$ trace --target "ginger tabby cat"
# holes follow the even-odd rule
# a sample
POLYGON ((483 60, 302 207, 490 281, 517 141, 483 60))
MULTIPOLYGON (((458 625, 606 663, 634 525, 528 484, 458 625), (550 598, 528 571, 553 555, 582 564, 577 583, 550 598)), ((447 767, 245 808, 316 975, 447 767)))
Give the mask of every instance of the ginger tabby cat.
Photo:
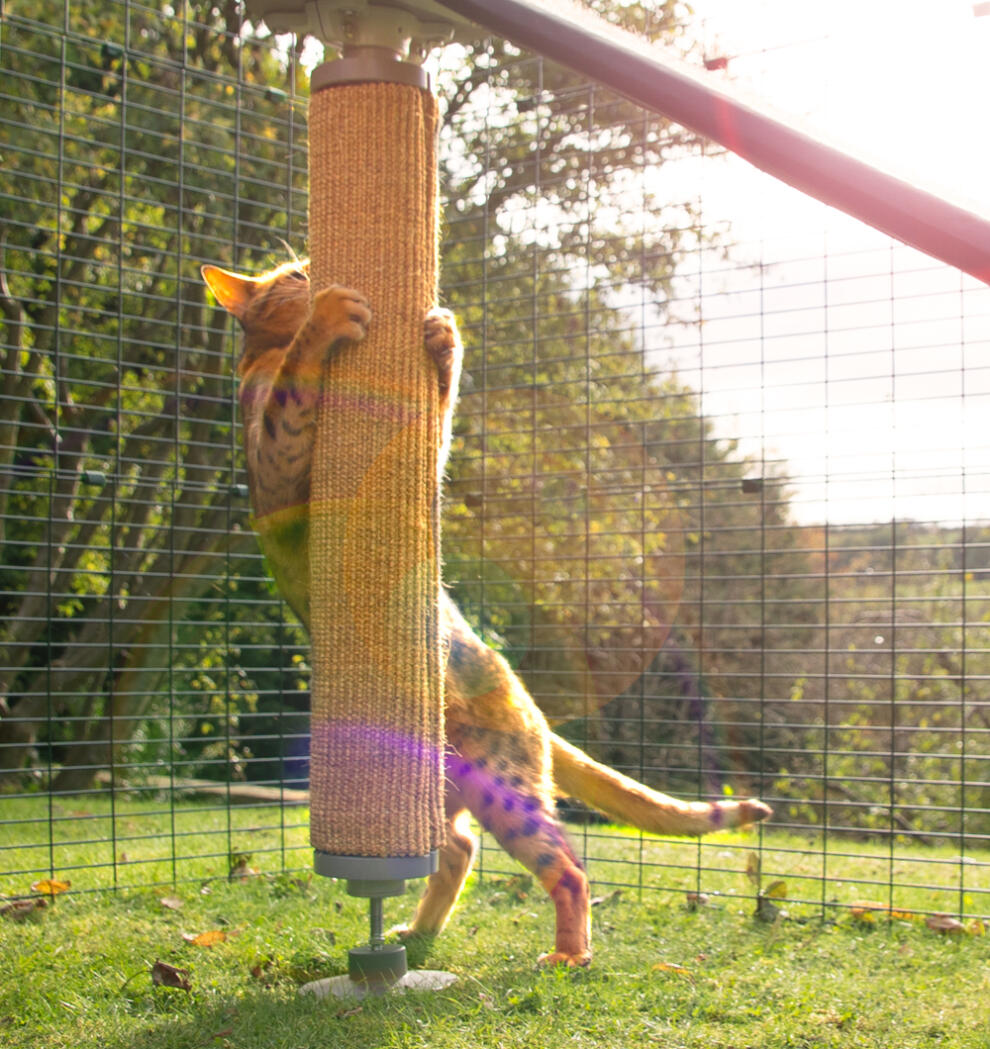
MULTIPOLYGON (((447 832, 437 872, 432 875, 407 933, 432 935, 444 928, 470 870, 477 844, 469 828, 468 812, 541 882, 556 906, 556 948, 541 961, 584 967, 591 959, 588 879, 555 814, 554 795, 575 797, 615 819, 657 834, 695 835, 766 819, 772 811, 759 800, 686 802, 663 795, 601 765, 549 730, 547 721, 505 660, 479 640, 445 592, 441 599, 442 628, 449 646, 445 688, 447 832)), ((308 499, 319 380, 324 360, 341 346, 361 340, 372 317, 369 305, 359 293, 335 285, 318 293, 311 304, 307 263, 292 261, 253 279, 206 265, 202 274, 220 304, 239 321, 245 335, 238 367, 245 448, 253 506, 265 550, 282 593, 304 624, 308 623, 308 499)), ((449 445, 462 351, 452 314, 437 308, 424 318, 425 347, 436 363, 443 423, 442 472, 449 445)))

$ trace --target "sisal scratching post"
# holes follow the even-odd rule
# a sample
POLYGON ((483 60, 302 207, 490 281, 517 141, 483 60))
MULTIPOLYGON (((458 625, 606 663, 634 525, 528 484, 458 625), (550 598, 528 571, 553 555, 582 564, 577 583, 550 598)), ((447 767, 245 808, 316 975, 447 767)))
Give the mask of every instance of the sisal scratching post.
POLYGON ((442 724, 442 671, 438 632, 440 582, 437 552, 437 454, 440 426, 436 371, 424 348, 423 322, 435 300, 437 267, 436 102, 430 92, 406 84, 368 82, 336 85, 316 90, 310 102, 310 266, 314 293, 334 282, 355 288, 368 298, 374 315, 366 339, 328 362, 318 420, 310 511, 311 625, 314 666, 311 770, 311 844, 325 856, 427 858, 443 841, 442 724))
MULTIPOLYGON (((436 869, 437 850, 444 839, 442 669, 440 649, 437 460, 441 431, 436 370, 424 347, 424 318, 437 297, 437 109, 435 97, 417 83, 364 80, 367 54, 350 63, 346 57, 314 72, 310 114, 310 270, 313 294, 336 282, 365 294, 374 314, 365 340, 334 355, 326 366, 317 422, 310 515, 310 576, 312 657, 311 834, 317 873, 347 879, 349 893, 371 899, 370 945, 349 952, 350 981, 384 988, 406 977, 405 947, 383 943, 382 898, 403 892, 406 877, 424 877, 436 869)), ((401 64, 377 55, 389 75, 401 64)))
POLYGON ((304 986, 315 994, 358 995, 399 987, 434 989, 452 981, 447 973, 407 972, 404 947, 383 941, 383 898, 404 892, 404 879, 432 874, 444 836, 443 656, 439 628, 439 531, 437 461, 441 432, 436 367, 424 347, 424 320, 436 300, 438 262, 437 105, 420 64, 430 50, 467 28, 432 0, 312 0, 245 0, 249 18, 264 20, 273 32, 310 33, 341 48, 342 58, 318 67, 312 74, 309 118, 310 276, 313 296, 335 283, 366 296, 374 316, 364 341, 333 353, 325 368, 317 422, 309 515, 310 623, 313 671, 310 782, 312 846, 317 873, 346 880, 349 893, 370 899, 370 945, 349 951, 349 975, 304 986))

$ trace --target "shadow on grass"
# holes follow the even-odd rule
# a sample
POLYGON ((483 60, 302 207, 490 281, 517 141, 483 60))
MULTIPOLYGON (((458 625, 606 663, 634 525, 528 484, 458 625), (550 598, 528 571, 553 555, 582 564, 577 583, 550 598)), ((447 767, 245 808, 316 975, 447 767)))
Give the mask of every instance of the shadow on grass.
MULTIPOLYGON (((225 1049, 384 1049, 389 1046, 427 1045, 431 1029, 443 1028, 446 1034, 442 1044, 474 1049, 487 1044, 507 1024, 518 1029, 537 1019, 543 999, 533 985, 541 980, 533 965, 508 969, 495 980, 487 980, 484 987, 469 974, 460 973, 456 984, 442 991, 405 993, 357 999, 301 995, 300 985, 286 980, 271 987, 246 988, 222 1000, 194 990, 188 999, 183 992, 158 988, 132 1002, 136 1013, 144 1006, 149 1011, 138 1029, 134 1025, 118 1039, 103 1039, 100 1049, 202 1049, 207 1046, 225 1049)), ((328 970, 313 977, 340 975, 328 970)))

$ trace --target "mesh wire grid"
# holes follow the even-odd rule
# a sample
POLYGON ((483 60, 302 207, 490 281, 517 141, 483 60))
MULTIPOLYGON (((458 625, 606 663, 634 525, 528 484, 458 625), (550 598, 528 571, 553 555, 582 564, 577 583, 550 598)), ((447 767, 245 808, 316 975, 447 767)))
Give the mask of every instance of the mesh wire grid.
MULTIPOLYGON (((444 300, 459 316, 468 352, 445 507, 445 576, 465 614, 514 665, 562 733, 632 776, 688 798, 757 794, 775 807, 773 824, 756 836, 666 842, 584 820, 571 828, 596 882, 642 889, 753 895, 756 880, 785 879, 791 899, 817 909, 867 898, 900 907, 974 915, 990 913, 990 717, 987 706, 987 442, 978 425, 990 386, 980 354, 990 326, 986 288, 777 186, 711 145, 585 81, 495 40, 447 53, 439 79, 443 102, 444 300), (750 203, 744 220, 725 205, 730 193, 750 203)), ((0 891, 14 895, 42 876, 70 877, 74 890, 143 886, 225 873, 242 861, 265 873, 307 867, 308 654, 305 639, 272 588, 252 534, 234 402, 235 331, 204 293, 197 270, 206 261, 257 271, 306 245, 306 78, 299 47, 242 29, 234 6, 157 8, 124 1, 91 11, 76 3, 7 6, 2 24, 4 181, 3 628, 0 758, 0 891)), ((696 29, 661 11, 651 30, 686 48, 696 29)), ((481 871, 511 869, 486 840, 481 871)))

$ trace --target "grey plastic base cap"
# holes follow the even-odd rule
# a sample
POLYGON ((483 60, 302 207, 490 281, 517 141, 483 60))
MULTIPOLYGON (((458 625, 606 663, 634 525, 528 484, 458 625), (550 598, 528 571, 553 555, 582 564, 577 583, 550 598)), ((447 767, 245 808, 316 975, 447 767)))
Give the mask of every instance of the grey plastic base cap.
POLYGON ((438 869, 438 853, 436 849, 424 856, 402 857, 370 857, 338 855, 314 849, 314 871, 321 876, 338 878, 356 882, 386 882, 427 877, 438 869))
POLYGON ((347 879, 346 884, 346 891, 351 897, 372 899, 391 897, 403 895, 405 891, 406 883, 404 879, 382 880, 363 880, 347 879))
POLYGON ((454 974, 437 970, 414 970, 408 972, 395 982, 379 981, 356 981, 345 975, 322 979, 303 985, 300 989, 300 994, 311 994, 318 998, 328 997, 360 999, 370 996, 382 996, 392 993, 403 993, 407 991, 421 991, 426 992, 442 990, 455 982, 457 978, 454 974))
POLYGON ((407 958, 406 949, 403 944, 387 944, 378 946, 368 946, 353 948, 348 953, 348 975, 355 982, 372 982, 395 983, 407 974, 407 958))
POLYGON ((314 92, 337 85, 370 82, 390 82, 430 90, 431 85, 429 75, 420 65, 398 60, 397 56, 385 48, 371 47, 353 50, 358 52, 316 67, 311 74, 310 89, 314 92))

